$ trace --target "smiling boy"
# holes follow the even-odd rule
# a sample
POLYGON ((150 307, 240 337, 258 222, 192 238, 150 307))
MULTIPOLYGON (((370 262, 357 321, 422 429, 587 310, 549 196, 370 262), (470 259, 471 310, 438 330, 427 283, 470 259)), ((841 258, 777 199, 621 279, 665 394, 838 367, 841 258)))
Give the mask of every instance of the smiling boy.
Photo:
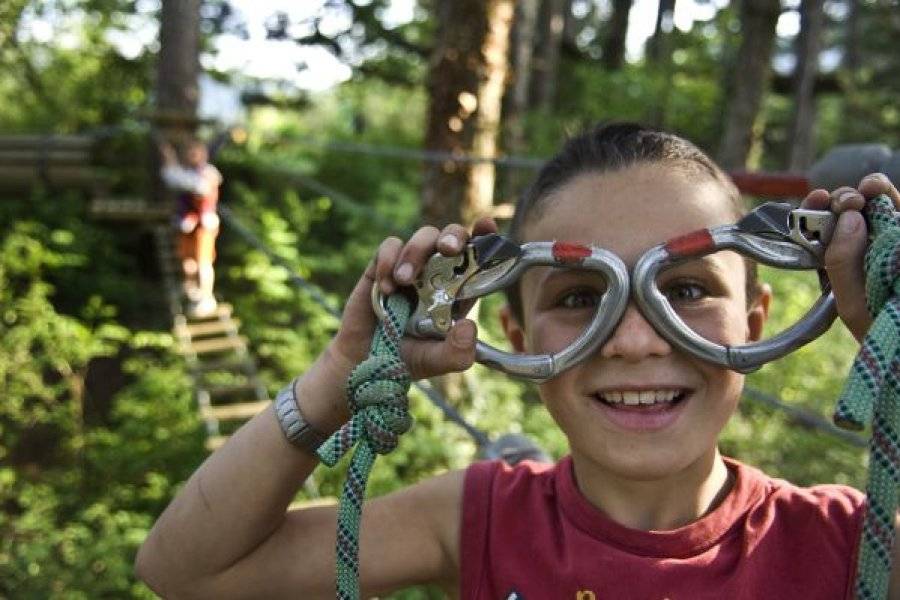
MULTIPOLYGON (((739 402, 744 376, 704 362, 672 347, 631 301, 613 333, 591 357, 539 386, 541 398, 568 439, 571 453, 554 466, 485 462, 431 479, 365 504, 360 537, 360 578, 365 597, 424 582, 441 584, 450 596, 469 598, 850 598, 863 499, 859 492, 842 486, 795 487, 718 454, 717 438, 739 402)), ((290 500, 318 463, 306 440, 288 443, 271 408, 249 422, 199 468, 153 528, 136 561, 139 574, 161 595, 172 597, 333 597, 335 508, 331 507, 286 511, 290 500)), ((544 168, 518 207, 511 234, 519 241, 558 240, 602 247, 617 254, 630 268, 648 248, 698 229, 733 222, 738 214, 736 191, 722 172, 693 145, 675 136, 629 124, 596 129, 573 139, 544 168)), ((310 370, 287 391, 307 426, 328 435, 349 418, 341 383, 367 353, 374 323, 368 296, 374 281, 385 295, 411 283, 431 253, 458 254, 469 237, 465 228, 454 224, 442 230, 423 227, 406 243, 389 237, 352 293, 338 334, 310 370)), ((756 283, 752 266, 735 253, 723 252, 663 272, 660 287, 684 321, 707 339, 727 345, 759 339, 772 297, 767 288, 756 283)), ((541 267, 524 275, 501 319, 508 337, 518 352, 541 353, 560 350, 589 316, 603 290, 594 278, 541 267)), ((858 190, 816 191, 805 203, 843 213, 826 259, 842 316, 859 339, 869 324, 859 313, 861 282, 857 273, 866 239, 858 211, 864 198, 886 192, 900 205, 900 194, 884 177, 864 181, 858 190)), ((444 341, 407 340, 403 354, 415 378, 469 368, 474 358, 475 324, 461 319, 444 341)), ((495 231, 493 222, 481 221, 474 234, 495 231)))

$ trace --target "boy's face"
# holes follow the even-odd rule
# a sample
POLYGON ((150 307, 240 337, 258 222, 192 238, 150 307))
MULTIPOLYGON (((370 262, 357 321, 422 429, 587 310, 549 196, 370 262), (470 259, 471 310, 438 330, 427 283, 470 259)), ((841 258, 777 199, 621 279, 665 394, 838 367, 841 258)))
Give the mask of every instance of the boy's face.
MULTIPOLYGON (((615 476, 633 480, 647 480, 676 476, 693 466, 700 467, 715 456, 718 435, 737 405, 744 376, 703 362, 676 349, 658 335, 632 302, 609 340, 592 357, 540 386, 541 396, 570 441, 573 456, 615 476), (642 392, 641 405, 625 405, 622 400, 642 392)), ((707 176, 689 175, 670 166, 650 163, 603 175, 585 174, 570 181, 550 197, 544 211, 525 226, 525 240, 557 240, 597 246, 615 252, 630 268, 648 248, 685 233, 735 221, 735 211, 722 186, 707 176)), ((724 344, 740 344, 759 337, 770 297, 766 291, 752 307, 746 306, 744 261, 734 252, 721 252, 661 274, 658 284, 687 324, 706 338, 724 344)), ((524 322, 521 327, 509 316, 505 319, 507 334, 517 350, 532 353, 558 352, 572 341, 592 315, 602 286, 596 276, 550 268, 535 268, 525 274, 521 282, 524 322)))

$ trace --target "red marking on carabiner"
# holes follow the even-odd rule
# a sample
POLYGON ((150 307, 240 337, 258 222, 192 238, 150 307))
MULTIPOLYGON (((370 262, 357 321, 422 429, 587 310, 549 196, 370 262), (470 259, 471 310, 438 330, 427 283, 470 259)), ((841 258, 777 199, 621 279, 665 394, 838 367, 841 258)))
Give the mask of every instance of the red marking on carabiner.
POLYGON ((557 262, 566 263, 579 263, 592 254, 592 250, 588 247, 583 245, 563 242, 555 242, 552 247, 552 255, 557 262))
POLYGON ((677 237, 670 240, 664 246, 667 252, 674 257, 683 257, 697 255, 707 253, 715 248, 715 243, 713 237, 708 229, 701 229, 682 236, 677 237))

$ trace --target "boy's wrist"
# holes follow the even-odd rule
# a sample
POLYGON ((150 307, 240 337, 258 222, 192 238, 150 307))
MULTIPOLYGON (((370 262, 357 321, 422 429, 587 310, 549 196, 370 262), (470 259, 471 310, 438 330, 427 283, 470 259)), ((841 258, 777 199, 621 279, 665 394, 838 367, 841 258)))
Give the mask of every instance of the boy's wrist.
POLYGON ((327 436, 341 427, 350 417, 346 396, 346 382, 354 366, 347 366, 335 357, 328 346, 306 373, 292 381, 294 395, 299 409, 307 423, 316 430, 327 436))
POLYGON ((318 449, 328 438, 328 434, 321 432, 308 422, 301 410, 296 391, 296 379, 278 393, 274 402, 274 410, 285 438, 293 445, 314 455, 318 449))

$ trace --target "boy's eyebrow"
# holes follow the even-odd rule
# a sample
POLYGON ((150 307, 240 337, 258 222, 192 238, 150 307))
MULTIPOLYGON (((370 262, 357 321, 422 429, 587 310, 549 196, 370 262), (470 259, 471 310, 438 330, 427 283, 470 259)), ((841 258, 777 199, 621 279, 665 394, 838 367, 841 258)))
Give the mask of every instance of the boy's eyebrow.
POLYGON ((714 272, 715 275, 725 275, 728 271, 721 261, 716 259, 716 253, 693 258, 684 262, 679 263, 662 271, 661 275, 667 272, 677 272, 686 268, 695 267, 699 266, 704 269, 714 272))
POLYGON ((595 271, 583 269, 578 269, 559 267, 540 266, 532 268, 539 274, 538 279, 534 286, 539 287, 551 283, 555 280, 580 276, 585 277, 595 277, 599 280, 605 283, 605 279, 599 271, 595 271))

